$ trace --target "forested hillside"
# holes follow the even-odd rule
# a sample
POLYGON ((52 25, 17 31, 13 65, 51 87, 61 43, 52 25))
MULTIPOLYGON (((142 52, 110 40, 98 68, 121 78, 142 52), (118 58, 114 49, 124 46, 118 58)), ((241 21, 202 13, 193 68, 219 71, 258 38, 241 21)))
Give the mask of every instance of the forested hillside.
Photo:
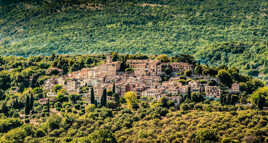
POLYGON ((268 0, 139 0, 126 0, 110 1, 86 0, 74 1, 70 0, 60 1, 47 0, 39 1, 30 0, 21 2, 18 0, 12 1, 2 0, 0 8, 0 55, 16 55, 20 56, 39 55, 49 55, 53 53, 66 54, 74 54, 105 53, 113 51, 120 53, 128 53, 132 54, 139 53, 151 55, 154 54, 167 54, 171 55, 186 54, 192 54, 203 63, 215 66, 223 63, 229 66, 237 67, 243 72, 253 76, 259 76, 261 79, 268 80, 268 23, 268 0))
MULTIPOLYGON (((95 68, 105 63, 106 55, 85 55, 81 56, 59 55, 54 54, 51 56, 33 56, 25 58, 16 56, 0 57, 0 143, 7 143, 125 143, 243 143, 268 143, 268 87, 263 84, 260 80, 247 76, 241 75, 236 68, 229 68, 222 66, 211 68, 204 65, 196 64, 192 73, 188 71, 184 73, 177 73, 180 82, 185 84, 194 81, 205 83, 208 82, 208 86, 220 86, 223 88, 227 86, 231 83, 239 83, 241 93, 229 92, 229 88, 222 93, 219 98, 210 97, 203 93, 188 90, 187 94, 165 95, 160 98, 149 96, 139 96, 134 91, 130 91, 121 96, 115 92, 115 81, 111 90, 104 87, 100 102, 97 101, 98 95, 94 93, 95 88, 89 85, 81 85, 77 86, 71 85, 79 89, 78 93, 71 92, 64 86, 57 84, 49 89, 45 88, 45 84, 47 80, 64 76, 74 72, 79 75, 82 68, 95 68), (170 96, 179 98, 181 103, 177 104, 170 96), (196 75, 199 75, 197 80, 195 80, 196 75), (213 77, 219 78, 219 81, 213 77), (90 93, 90 97, 86 95, 90 93)), ((143 55, 120 55, 113 53, 111 58, 123 63, 127 59, 156 59, 168 62, 177 61, 192 63, 196 63, 194 59, 188 55, 177 57, 169 57, 162 55, 155 57, 150 57, 143 55)), ((127 67, 125 65, 125 71, 131 74, 127 67)), ((69 77, 67 77, 69 83, 73 80, 69 77)))

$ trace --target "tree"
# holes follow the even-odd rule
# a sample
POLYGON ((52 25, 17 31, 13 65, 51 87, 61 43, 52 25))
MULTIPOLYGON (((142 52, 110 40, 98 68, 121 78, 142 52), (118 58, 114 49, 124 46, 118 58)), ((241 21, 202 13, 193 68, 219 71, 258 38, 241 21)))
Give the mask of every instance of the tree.
POLYGON ((218 85, 217 81, 214 80, 210 80, 208 83, 209 86, 217 86, 218 85))
POLYGON ((266 86, 267 87, 263 87, 258 89, 250 95, 250 100, 252 104, 257 106, 259 109, 263 109, 264 105, 268 103, 266 103, 268 100, 268 87, 266 86))
POLYGON ((132 68, 127 68, 126 67, 125 72, 132 73, 134 72, 134 69, 132 68))
POLYGON ((194 69, 194 73, 197 74, 201 75, 203 70, 203 67, 200 65, 196 65, 194 69))
POLYGON ((30 112, 30 100, 29 96, 26 96, 25 110, 25 115, 28 115, 30 112))
POLYGON ((92 86, 91 91, 91 93, 90 96, 91 94, 90 99, 91 104, 95 104, 94 90, 92 86))
POLYGON ((232 83, 232 79, 230 73, 227 71, 223 69, 218 72, 217 77, 220 81, 220 82, 229 87, 231 87, 232 83))
POLYGON ((112 93, 115 93, 116 91, 115 82, 113 82, 112 93))
POLYGON ((30 110, 34 109, 33 108, 34 100, 33 93, 32 95, 31 93, 30 97, 29 101, 30 99, 29 106, 30 110))
POLYGON ((35 99, 39 99, 43 97, 43 89, 41 87, 38 87, 34 88, 32 92, 33 92, 34 96, 35 99))
POLYGON ((94 141, 94 143, 117 143, 117 142, 111 131, 106 129, 102 129, 98 130, 89 135, 89 140, 94 141))
POLYGON ((50 100, 48 98, 47 103, 47 112, 49 116, 50 114, 50 100))
POLYGON ((107 92, 106 88, 104 88, 103 93, 101 97, 101 106, 106 106, 107 102, 107 92))
POLYGON ((184 75, 190 77, 192 75, 192 71, 190 70, 188 70, 184 72, 184 75))
POLYGON ((80 95, 75 94, 71 94, 70 96, 69 94, 69 99, 71 100, 73 104, 76 104, 77 100, 81 99, 80 98, 80 95))
POLYGON ((195 134, 195 137, 193 142, 200 143, 211 143, 218 142, 219 138, 217 135, 217 134, 216 130, 212 129, 200 129, 202 130, 197 130, 195 134))
POLYGON ((60 126, 60 122, 61 124, 62 118, 61 117, 55 114, 54 114, 48 118, 47 121, 47 125, 49 130, 51 131, 55 129, 58 129, 60 126))
POLYGON ((113 94, 114 100, 117 106, 121 105, 120 104, 120 95, 116 93, 113 94))
POLYGON ((60 85, 56 85, 53 87, 53 91, 56 93, 62 89, 62 86, 60 85))
POLYGON ((80 89, 80 93, 88 93, 89 91, 89 87, 87 86, 82 87, 80 89))
POLYGON ((161 61, 162 62, 169 62, 169 57, 167 55, 163 54, 158 56, 157 55, 156 59, 161 61))
POLYGON ((225 103, 225 96, 226 95, 222 94, 220 96, 220 101, 221 105, 224 105, 225 103))
POLYGON ((187 97, 190 98, 191 96, 191 90, 192 90, 190 86, 189 85, 187 93, 187 97))
POLYGON ((60 92, 56 94, 58 95, 56 97, 57 101, 62 103, 63 102, 69 101, 68 100, 68 98, 66 97, 64 92, 60 92))
POLYGON ((2 104, 1 108, 1 112, 5 114, 7 117, 8 112, 7 103, 5 100, 2 104))
POLYGON ((7 89, 10 87, 11 79, 8 72, 6 71, 1 71, 0 74, 0 89, 6 90, 7 89))
POLYGON ((6 99, 4 98, 6 97, 4 91, 4 90, 0 89, 0 100, 6 99))
POLYGON ((137 109, 139 107, 138 104, 137 94, 134 92, 130 91, 130 92, 125 93, 124 97, 127 103, 129 108, 132 109, 137 109))
POLYGON ((200 94, 202 93, 194 92, 191 94, 191 101, 198 102, 204 101, 204 97, 200 94))
POLYGON ((264 86, 263 82, 257 79, 250 79, 249 81, 245 82, 241 82, 240 84, 240 88, 241 92, 246 92, 247 94, 251 94, 256 90, 261 87, 265 87, 264 86))
POLYGON ((160 99, 160 103, 162 107, 168 108, 168 99, 169 98, 163 97, 161 98, 160 99))

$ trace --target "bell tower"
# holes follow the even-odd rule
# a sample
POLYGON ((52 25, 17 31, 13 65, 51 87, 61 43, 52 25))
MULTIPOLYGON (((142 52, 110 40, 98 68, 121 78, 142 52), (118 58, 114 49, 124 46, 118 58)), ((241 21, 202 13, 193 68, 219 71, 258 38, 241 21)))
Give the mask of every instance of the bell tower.
POLYGON ((106 63, 112 63, 112 57, 113 59, 112 55, 107 55, 106 58, 106 63))

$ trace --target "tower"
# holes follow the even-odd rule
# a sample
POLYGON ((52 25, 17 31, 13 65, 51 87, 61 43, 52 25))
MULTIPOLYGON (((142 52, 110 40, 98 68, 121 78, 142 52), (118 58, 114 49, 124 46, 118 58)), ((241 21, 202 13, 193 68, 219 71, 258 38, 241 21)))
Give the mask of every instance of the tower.
POLYGON ((112 57, 113 59, 112 55, 107 55, 106 58, 106 62, 108 63, 112 63, 112 57))

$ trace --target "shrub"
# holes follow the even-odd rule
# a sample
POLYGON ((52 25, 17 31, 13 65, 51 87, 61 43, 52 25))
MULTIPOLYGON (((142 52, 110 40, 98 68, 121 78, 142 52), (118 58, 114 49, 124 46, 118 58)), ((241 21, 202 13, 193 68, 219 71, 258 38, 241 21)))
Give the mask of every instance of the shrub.
POLYGON ((129 109, 137 109, 139 107, 138 103, 137 94, 134 92, 129 92, 125 93, 124 97, 128 105, 129 109))
POLYGON ((64 130, 63 128, 59 128, 61 129, 56 129, 50 132, 49 135, 52 137, 59 137, 62 132, 63 134, 64 130))
POLYGON ((200 129, 202 130, 197 130, 195 134, 194 142, 197 143, 213 143, 218 142, 219 138, 217 134, 216 130, 212 129, 200 129))
POLYGON ((5 119, 0 119, 0 131, 1 133, 6 132, 7 132, 11 129, 16 128, 22 125, 23 124, 21 120, 17 118, 9 118, 5 119))
POLYGON ((35 135, 37 137, 44 137, 46 134, 44 130, 40 128, 36 130, 35 135))
POLYGON ((55 129, 58 129, 60 127, 61 117, 60 117, 57 115, 52 115, 47 119, 47 123, 48 127, 51 131, 55 129))
POLYGON ((111 131, 106 129, 100 129, 102 130, 98 130, 89 135, 89 139, 92 141, 94 141, 94 143, 115 143, 117 142, 111 131))
POLYGON ((13 129, 11 130, 3 136, 2 136, 1 140, 2 138, 2 142, 8 142, 19 143, 23 143, 26 136, 27 136, 25 130, 21 127, 19 128, 13 129))

